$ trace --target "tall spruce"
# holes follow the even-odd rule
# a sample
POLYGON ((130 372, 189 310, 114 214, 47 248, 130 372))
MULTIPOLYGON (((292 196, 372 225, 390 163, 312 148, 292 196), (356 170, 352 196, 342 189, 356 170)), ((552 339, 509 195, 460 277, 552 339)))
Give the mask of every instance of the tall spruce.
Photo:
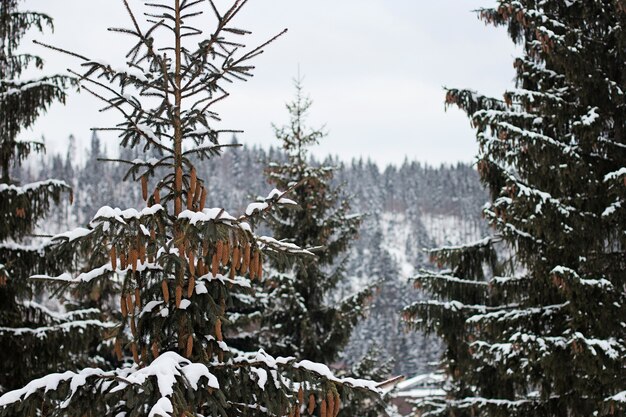
POLYGON ((283 258, 290 255, 311 256, 305 249, 254 233, 253 223, 276 206, 292 203, 280 192, 272 192, 263 202, 251 204, 241 216, 232 216, 222 208, 206 208, 206 189, 212 185, 200 179, 189 157, 207 160, 220 154, 219 134, 229 131, 213 127, 217 117, 212 106, 227 95, 224 86, 233 80, 249 78, 252 68, 249 60, 262 53, 266 44, 247 50, 238 39, 248 32, 233 25, 246 0, 236 0, 222 13, 212 1, 161 0, 146 2, 147 22, 140 22, 127 1, 122 0, 130 18, 130 28, 112 29, 136 41, 121 69, 74 53, 82 62, 85 72, 81 74, 82 88, 105 100, 107 106, 121 112, 122 120, 117 126, 124 147, 141 147, 149 158, 128 160, 129 174, 139 182, 147 205, 143 210, 100 208, 87 228, 78 229, 59 240, 55 250, 60 254, 89 246, 94 263, 101 258, 100 267, 91 268, 76 276, 38 277, 84 287, 106 279, 121 283, 120 305, 121 319, 113 333, 115 352, 123 365, 111 371, 94 368, 48 375, 0 398, 0 415, 100 416, 139 415, 159 416, 204 415, 299 415, 307 409, 323 416, 336 416, 348 394, 377 392, 374 382, 334 377, 325 365, 287 357, 274 358, 263 351, 243 352, 229 348, 223 336, 231 330, 226 319, 234 294, 250 292, 251 281, 261 277, 266 258, 283 258), (211 11, 216 29, 208 34, 198 26, 207 26, 206 19, 197 20, 204 11, 211 11))
POLYGON ((85 353, 96 335, 106 325, 98 320, 98 310, 53 311, 45 302, 43 288, 37 288, 29 278, 32 274, 44 271, 51 273, 60 270, 59 259, 45 257, 47 250, 46 242, 33 236, 37 224, 47 216, 53 202, 58 204, 62 194, 71 190, 65 182, 51 179, 25 185, 12 175, 29 155, 44 151, 44 144, 39 141, 25 141, 19 139, 21 132, 31 127, 53 102, 65 102, 65 89, 72 81, 64 76, 45 76, 34 79, 23 79, 23 72, 31 65, 41 70, 43 63, 40 57, 17 51, 21 41, 30 28, 42 31, 47 27, 52 28, 52 21, 49 16, 35 12, 21 12, 18 8, 19 0, 7 0, 0 3, 0 350, 2 357, 0 364, 0 393, 20 386, 32 379, 62 368, 71 368, 92 363, 85 353))
POLYGON ((346 252, 351 242, 356 239, 361 221, 360 215, 350 213, 349 201, 342 195, 341 189, 332 185, 334 168, 330 166, 315 166, 310 162, 309 149, 326 135, 320 130, 307 128, 306 119, 312 102, 303 94, 301 80, 297 79, 295 83, 296 95, 294 100, 286 105, 290 118, 289 124, 279 128, 275 126, 275 134, 288 158, 285 163, 270 163, 266 173, 268 181, 280 189, 292 189, 290 196, 300 204, 299 208, 286 207, 277 211, 270 224, 276 239, 302 247, 315 248, 316 257, 302 260, 291 267, 286 268, 274 263, 267 285, 272 288, 268 296, 268 303, 262 317, 261 345, 274 354, 289 356, 328 363, 337 360, 339 354, 347 343, 353 328, 364 313, 365 303, 371 292, 369 288, 342 299, 337 299, 338 286, 346 276, 345 270, 346 252))
POLYGON ((626 294, 626 166, 626 106, 625 34, 626 6, 623 1, 499 1, 496 8, 479 10, 480 18, 491 25, 507 27, 512 40, 523 47, 522 57, 515 59, 516 88, 505 92, 502 100, 486 97, 468 90, 448 90, 446 102, 466 111, 475 127, 480 148, 477 165, 481 178, 491 192, 491 200, 483 212, 496 234, 477 243, 432 251, 433 259, 451 269, 421 274, 414 281, 435 299, 408 306, 404 313, 413 325, 441 334, 447 346, 443 362, 452 380, 447 401, 425 401, 420 408, 429 415, 480 416, 600 416, 626 414, 626 346, 625 342, 626 294), (507 246, 498 252, 497 241, 507 246))

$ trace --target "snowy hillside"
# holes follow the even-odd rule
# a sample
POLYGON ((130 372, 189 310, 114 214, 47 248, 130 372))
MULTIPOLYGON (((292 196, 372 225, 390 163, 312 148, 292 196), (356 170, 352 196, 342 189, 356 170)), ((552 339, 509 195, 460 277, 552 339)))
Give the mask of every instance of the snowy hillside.
POLYGON ((406 282, 421 268, 426 267, 428 262, 423 249, 445 244, 459 244, 469 239, 474 240, 484 233, 479 216, 468 218, 457 215, 426 212, 415 218, 404 212, 397 213, 386 211, 366 220, 363 228, 365 232, 355 246, 351 261, 354 269, 361 272, 354 278, 354 289, 379 281, 378 295, 372 302, 368 317, 357 327, 346 350, 346 363, 355 364, 373 350, 381 357, 393 359, 392 368, 394 374, 408 376, 435 371, 441 348, 436 336, 426 336, 418 332, 408 331, 400 320, 400 310, 422 296, 406 282))

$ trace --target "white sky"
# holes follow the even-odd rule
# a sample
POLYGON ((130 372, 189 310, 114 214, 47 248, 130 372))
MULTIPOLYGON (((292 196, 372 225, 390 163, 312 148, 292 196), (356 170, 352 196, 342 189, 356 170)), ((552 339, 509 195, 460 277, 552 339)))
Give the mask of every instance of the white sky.
MULTIPOLYGON (((270 123, 281 124, 288 121, 284 103, 293 97, 292 80, 299 68, 305 77, 304 88, 314 101, 309 121, 312 126, 326 125, 329 136, 314 150, 317 155, 335 154, 346 160, 357 156, 369 157, 380 163, 401 163, 405 157, 435 164, 443 162, 471 161, 476 152, 474 134, 465 115, 456 109, 445 111, 443 86, 473 89, 500 97, 503 91, 512 85, 514 48, 503 30, 483 25, 471 11, 479 7, 492 5, 494 0, 251 0, 239 17, 239 26, 254 31, 247 44, 252 46, 286 27, 290 31, 253 62, 257 67, 254 78, 231 89, 231 96, 218 109, 224 122, 221 127, 246 130, 238 139, 245 144, 277 145, 270 123)), ((106 32, 109 26, 130 26, 121 0, 24 0, 24 8, 49 13, 55 20, 56 30, 33 38, 108 62, 121 62, 127 50, 124 37, 106 32)), ((98 100, 85 93, 72 93, 67 106, 55 105, 47 115, 41 117, 28 137, 45 135, 49 152, 64 152, 67 137, 73 132, 82 147, 87 146, 92 126, 111 126, 119 120, 115 112, 100 113, 98 100)), ((77 61, 25 41, 24 49, 45 57, 47 72, 63 72, 67 68, 77 68, 77 61)), ((115 136, 102 134, 109 149, 117 149, 115 136)), ((141 0, 130 0, 131 5, 139 5, 141 0)))

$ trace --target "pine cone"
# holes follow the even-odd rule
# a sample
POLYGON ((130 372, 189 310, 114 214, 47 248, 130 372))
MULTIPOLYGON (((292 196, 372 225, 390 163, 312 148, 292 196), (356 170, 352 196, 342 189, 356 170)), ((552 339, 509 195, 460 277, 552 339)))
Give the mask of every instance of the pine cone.
POLYGON ((163 279, 162 284, 162 289, 163 297, 165 304, 168 304, 169 302, 169 288, 168 283, 166 279, 163 279))

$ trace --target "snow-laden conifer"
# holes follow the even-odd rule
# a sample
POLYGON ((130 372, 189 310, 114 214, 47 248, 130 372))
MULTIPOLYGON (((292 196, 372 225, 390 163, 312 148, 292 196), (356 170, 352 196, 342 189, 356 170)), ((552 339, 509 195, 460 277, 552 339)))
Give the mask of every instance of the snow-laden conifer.
POLYGON ((0 362, 0 393, 19 387, 31 379, 65 367, 83 366, 93 362, 85 354, 93 339, 107 325, 99 321, 99 311, 95 309, 77 309, 67 312, 55 311, 41 301, 42 288, 38 288, 28 279, 30 275, 44 270, 52 273, 61 269, 60 259, 45 257, 48 247, 46 240, 33 236, 37 225, 50 212, 52 203, 59 204, 63 193, 71 192, 67 184, 62 181, 51 179, 24 184, 13 174, 29 155, 45 151, 42 141, 20 139, 20 134, 32 126, 40 115, 53 103, 65 101, 65 88, 71 83, 68 77, 56 75, 26 79, 23 74, 29 66, 41 69, 44 62, 37 56, 18 51, 22 40, 30 29, 42 31, 53 26, 51 18, 41 13, 20 11, 18 0, 7 0, 0 3, 0 350, 2 358, 0 362))
POLYGON ((306 258, 290 267, 274 264, 270 274, 268 283, 271 288, 262 318, 261 343, 274 353, 329 363, 337 360, 359 318, 365 313, 366 301, 371 295, 371 286, 348 296, 338 297, 337 291, 349 272, 345 270, 348 246, 356 239, 362 215, 350 213, 350 204, 340 188, 332 184, 335 167, 326 165, 316 166, 310 162, 309 149, 325 136, 324 131, 309 128, 305 123, 312 102, 302 91, 301 79, 295 80, 296 98, 286 105, 290 118, 289 123, 282 127, 275 127, 276 136, 289 159, 283 163, 271 162, 266 171, 268 181, 281 189, 292 188, 291 196, 301 204, 296 208, 285 207, 272 214, 270 224, 276 238, 288 241, 302 247, 313 247, 316 257, 306 258))
POLYGON ((414 281, 434 298, 405 308, 407 319, 418 327, 441 334, 447 346, 443 364, 450 376, 449 395, 445 401, 425 401, 420 406, 427 415, 484 416, 585 416, 624 415, 626 400, 626 344, 624 336, 626 265, 626 218, 624 210, 626 168, 624 53, 626 12, 622 1, 500 1, 495 8, 480 10, 479 15, 487 23, 506 26, 512 39, 524 48, 522 55, 513 62, 517 71, 516 86, 498 100, 467 90, 448 89, 446 102, 466 111, 475 127, 480 148, 477 165, 482 181, 487 185, 492 196, 483 213, 496 232, 495 236, 465 246, 443 248, 431 252, 434 260, 451 269, 423 273, 414 281), (507 245, 497 257, 497 241, 507 245))
MULTIPOLYGON (((116 128, 125 147, 142 149, 147 157, 128 160, 128 175, 138 181, 147 206, 141 209, 100 208, 87 227, 74 230, 57 239, 56 255, 88 248, 93 266, 79 274, 41 275, 35 278, 84 288, 109 279, 120 283, 119 306, 121 320, 110 335, 114 352, 123 365, 113 370, 94 368, 48 375, 0 397, 0 415, 39 415, 136 416, 299 415, 307 410, 322 416, 336 416, 348 394, 355 393, 370 394, 377 391, 375 382, 335 377, 326 365, 290 357, 273 357, 262 351, 242 352, 228 346, 226 342, 229 330, 228 314, 234 295, 251 292, 251 280, 260 279, 267 259, 313 255, 306 248, 255 233, 254 222, 277 206, 294 203, 286 197, 287 190, 272 190, 262 202, 251 203, 243 213, 232 215, 216 202, 207 201, 207 190, 212 185, 199 177, 191 157, 206 161, 221 153, 220 134, 229 131, 217 129, 213 105, 228 95, 225 88, 230 82, 248 78, 253 68, 249 60, 262 53, 267 43, 250 50, 239 42, 248 32, 233 25, 246 0, 236 0, 224 11, 208 0, 158 0, 145 3, 147 20, 140 20, 127 0, 122 0, 129 17, 129 27, 111 29, 134 41, 122 68, 76 53, 70 53, 82 61, 83 72, 73 72, 80 80, 83 89, 104 100, 106 108, 119 112, 123 118, 116 128), (206 33, 207 22, 201 18, 208 12, 213 18, 214 30, 206 33)), ((131 184, 120 183, 117 192, 124 192, 131 184)))

